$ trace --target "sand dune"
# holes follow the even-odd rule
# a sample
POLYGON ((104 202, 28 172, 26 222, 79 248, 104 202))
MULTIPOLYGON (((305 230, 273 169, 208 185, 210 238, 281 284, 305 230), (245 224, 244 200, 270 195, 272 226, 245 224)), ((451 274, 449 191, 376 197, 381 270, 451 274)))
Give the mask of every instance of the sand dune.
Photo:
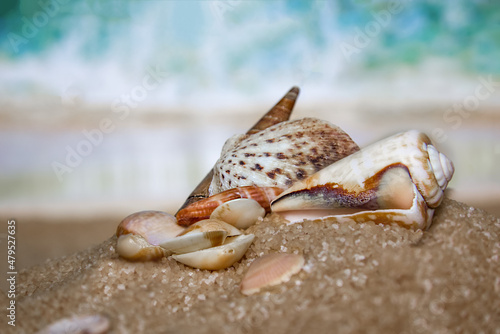
POLYGON ((132 263, 119 258, 115 252, 116 239, 113 237, 92 248, 24 270, 18 275, 17 326, 15 332, 32 333, 63 317, 87 314, 102 314, 110 319, 112 333, 220 332, 225 333, 299 333, 304 331, 350 333, 434 333, 479 332, 492 333, 500 327, 500 278, 499 253, 500 219, 465 204, 446 199, 437 211, 431 228, 425 232, 372 224, 338 224, 333 221, 309 222, 287 226, 273 214, 247 231, 256 235, 256 240, 243 259, 233 267, 215 272, 191 269, 167 257, 158 262, 132 263), (306 268, 287 283, 248 297, 241 294, 238 286, 249 264, 260 255, 275 252, 302 253, 306 261, 306 268))

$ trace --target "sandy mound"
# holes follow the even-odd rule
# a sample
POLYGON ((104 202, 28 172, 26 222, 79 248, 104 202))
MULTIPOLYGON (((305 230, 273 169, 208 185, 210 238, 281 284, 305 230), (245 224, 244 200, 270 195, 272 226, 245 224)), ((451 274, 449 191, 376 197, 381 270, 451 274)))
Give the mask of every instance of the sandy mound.
POLYGON ((149 263, 132 263, 118 258, 115 252, 116 239, 112 237, 97 247, 26 270, 18 275, 17 326, 12 332, 32 333, 61 318, 73 315, 100 313, 110 317, 113 333, 183 333, 190 332, 213 333, 301 333, 305 331, 348 333, 421 333, 494 332, 500 328, 500 219, 461 203, 446 199, 436 213, 432 227, 425 232, 372 224, 340 224, 329 222, 309 222, 287 226, 273 214, 247 231, 256 234, 256 240, 242 261, 225 270, 214 272, 191 269, 169 258, 149 263), (273 252, 304 253, 306 268, 286 283, 247 298, 239 292, 239 283, 248 266, 256 257, 273 252))

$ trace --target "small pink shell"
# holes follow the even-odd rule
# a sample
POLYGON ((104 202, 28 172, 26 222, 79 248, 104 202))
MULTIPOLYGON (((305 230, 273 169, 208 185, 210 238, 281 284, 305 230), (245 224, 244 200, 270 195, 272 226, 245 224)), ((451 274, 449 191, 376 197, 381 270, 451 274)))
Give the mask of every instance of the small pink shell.
POLYGON ((280 253, 269 254, 255 260, 250 266, 247 272, 243 278, 240 287, 240 291, 245 295, 250 295, 259 292, 262 288, 277 285, 289 281, 290 278, 301 270, 304 264, 304 259, 303 255, 280 253))

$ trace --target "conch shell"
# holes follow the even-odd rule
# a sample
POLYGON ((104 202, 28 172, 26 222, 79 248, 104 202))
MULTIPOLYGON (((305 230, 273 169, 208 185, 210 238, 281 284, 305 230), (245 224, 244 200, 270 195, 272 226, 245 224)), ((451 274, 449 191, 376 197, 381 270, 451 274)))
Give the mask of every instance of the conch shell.
POLYGON ((282 189, 287 189, 296 182, 304 179, 327 166, 359 150, 359 148, 346 133, 336 126, 326 121, 312 118, 304 118, 296 120, 282 122, 243 139, 238 137, 228 140, 223 149, 221 156, 215 165, 213 178, 209 190, 209 194, 215 194, 232 188, 256 185, 262 187, 278 187, 282 189))
POLYGON ((295 184, 284 192, 273 201, 271 207, 272 211, 280 213, 292 221, 330 216, 336 216, 338 220, 371 221, 388 224, 394 223, 412 229, 425 229, 430 226, 434 210, 441 202, 446 188, 454 172, 453 163, 443 154, 438 152, 426 135, 417 131, 408 131, 388 138, 371 145, 325 168, 306 179, 295 184))

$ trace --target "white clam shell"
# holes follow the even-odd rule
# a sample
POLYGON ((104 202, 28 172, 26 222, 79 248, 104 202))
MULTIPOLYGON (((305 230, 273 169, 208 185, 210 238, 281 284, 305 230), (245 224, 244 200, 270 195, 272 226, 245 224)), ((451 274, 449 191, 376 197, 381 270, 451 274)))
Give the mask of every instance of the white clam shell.
POLYGON ((143 261, 156 260, 168 254, 165 250, 158 246, 159 244, 175 237, 186 229, 176 224, 178 223, 174 216, 164 212, 158 211, 141 211, 128 216, 118 225, 116 234, 118 238, 117 241, 117 253, 124 258, 133 261, 143 261))
POLYGON ((259 218, 263 218, 266 213, 265 209, 256 201, 252 199, 241 198, 239 199, 232 200, 222 204, 215 209, 209 218, 222 220, 240 229, 245 229, 254 224, 259 218))
POLYGON ((218 270, 230 267, 231 266, 242 258, 253 241, 255 236, 251 234, 249 235, 241 235, 227 238, 223 245, 188 253, 176 255, 171 255, 174 259, 188 266, 195 268, 209 270, 218 270))
MULTIPOLYGON (((398 182, 402 182, 406 195, 410 191, 414 193, 413 200, 410 208, 380 206, 380 202, 376 197, 379 210, 366 211, 367 207, 357 207, 366 210, 362 212, 343 215, 358 220, 373 220, 388 223, 392 222, 411 228, 427 228, 431 224, 433 209, 439 205, 442 200, 446 186, 453 173, 453 165, 445 156, 435 150, 427 136, 417 131, 408 131, 388 138, 371 145, 329 166, 305 180, 297 183, 289 189, 285 191, 273 201, 271 208, 276 212, 318 209, 331 209, 337 207, 356 209, 356 206, 365 201, 368 206, 370 200, 363 197, 378 193, 384 183, 379 183, 386 171, 396 167, 405 168, 415 188, 409 187, 401 176, 394 175, 389 178, 389 183, 394 181, 396 185, 390 185, 389 189, 398 189, 398 182)), ((297 219, 297 212, 293 213, 289 212, 287 216, 293 220, 297 219)), ((389 196, 389 204, 394 201, 389 196)), ((398 197, 396 192, 392 197, 398 197)))
POLYGON ((241 292, 246 295, 250 295, 258 292, 263 288, 280 284, 289 281, 291 277, 299 272, 302 268, 305 261, 303 255, 293 254, 277 253, 275 254, 269 254, 257 259, 251 264, 242 280, 240 287, 241 292))
POLYGON ((225 240, 227 236, 227 231, 206 231, 204 232, 195 232, 191 233, 171 239, 161 244, 162 248, 175 254, 182 254, 212 247, 222 245, 225 240))
POLYGON ((227 236, 233 236, 241 234, 239 230, 233 226, 223 221, 215 219, 206 219, 192 225, 177 237, 167 240, 159 245, 166 250, 176 254, 180 254, 197 251, 203 249, 211 247, 219 246, 223 244, 227 236))
POLYGON ((142 211, 130 215, 123 219, 117 229, 117 236, 124 234, 132 234, 141 235, 146 241, 152 245, 158 245, 165 240, 173 238, 184 231, 184 227, 178 225, 176 217, 167 213, 159 211, 142 211))
POLYGON ((312 118, 305 118, 297 120, 282 122, 252 135, 240 136, 232 138, 225 144, 222 153, 213 170, 214 174, 208 193, 212 195, 232 188, 255 185, 262 187, 278 187, 285 189, 292 185, 296 181, 304 179, 321 169, 342 158, 360 149, 346 133, 336 126, 326 121, 312 118))
POLYGON ((169 254, 161 247, 152 245, 145 240, 142 236, 133 234, 127 234, 125 235, 120 235, 117 240, 116 250, 119 255, 124 258, 131 261, 144 261, 157 260, 169 254))
POLYGON ((61 319, 55 322, 43 329, 37 332, 37 334, 103 334, 108 332, 110 328, 110 322, 108 318, 102 315, 97 314, 95 315, 87 315, 75 316, 61 319))

